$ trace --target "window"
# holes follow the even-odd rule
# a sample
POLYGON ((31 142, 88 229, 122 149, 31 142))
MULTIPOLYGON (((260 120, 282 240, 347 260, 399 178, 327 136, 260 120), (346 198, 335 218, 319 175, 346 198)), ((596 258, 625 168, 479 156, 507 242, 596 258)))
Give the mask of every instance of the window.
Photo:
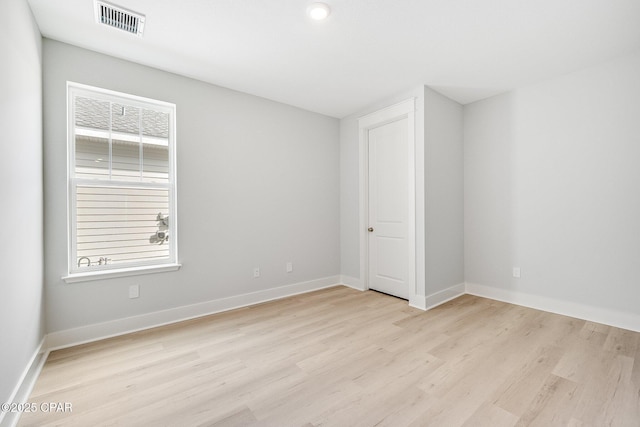
POLYGON ((65 280, 101 278, 106 274, 138 273, 158 269, 177 269, 176 218, 175 127, 175 105, 158 101, 72 83, 68 83, 69 220, 69 275, 65 280))

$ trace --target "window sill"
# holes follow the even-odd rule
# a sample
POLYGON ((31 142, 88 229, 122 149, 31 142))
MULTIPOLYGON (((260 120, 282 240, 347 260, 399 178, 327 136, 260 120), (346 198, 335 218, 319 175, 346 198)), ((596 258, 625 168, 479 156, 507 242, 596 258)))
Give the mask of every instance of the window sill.
POLYGON ((88 273, 77 273, 71 274, 61 278, 67 283, 73 283, 107 279, 130 276, 175 271, 179 270, 182 265, 180 264, 166 264, 162 265, 135 267, 109 270, 86 272, 88 273))

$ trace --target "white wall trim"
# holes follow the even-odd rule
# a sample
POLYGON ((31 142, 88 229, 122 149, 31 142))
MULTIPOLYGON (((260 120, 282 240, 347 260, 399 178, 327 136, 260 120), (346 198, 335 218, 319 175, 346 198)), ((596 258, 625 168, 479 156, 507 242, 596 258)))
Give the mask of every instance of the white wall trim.
POLYGON ((456 298, 465 294, 466 287, 464 282, 445 289, 429 295, 425 297, 425 302, 426 310, 436 307, 456 298))
POLYGON ((340 283, 340 276, 329 276, 329 277, 298 283, 265 290, 183 306, 105 322, 49 333, 46 338, 46 349, 53 350, 73 346, 160 326, 230 310, 282 298, 335 286, 340 283))
POLYGON ((158 265, 142 266, 126 268, 122 268, 111 270, 101 270, 84 273, 78 273, 70 274, 61 278, 67 283, 74 283, 98 280, 110 279, 114 278, 165 272, 176 271, 180 269, 182 265, 180 264, 167 264, 165 265, 158 265))
MULTIPOLYGON (((335 286, 343 285, 362 291, 366 290, 361 280, 344 275, 323 278, 241 295, 224 298, 145 314, 51 333, 45 337, 30 361, 13 393, 13 400, 37 377, 46 357, 37 357, 50 351, 182 321, 243 307, 335 286), (34 365, 41 365, 34 371, 34 365)), ((410 306, 426 311, 465 294, 469 294, 599 323, 640 332, 640 316, 636 314, 621 312, 509 290, 467 282, 453 286, 424 297, 416 296, 409 301, 410 306)))
MULTIPOLYGON (((24 370, 9 399, 5 402, 0 403, 26 403, 37 380, 41 372, 48 355, 45 345, 46 336, 41 341, 24 370)), ((0 425, 10 427, 17 425, 22 412, 8 412, 0 411, 0 425)))
POLYGON ((360 279, 345 275, 340 275, 340 284, 344 285, 351 288, 361 291, 363 291, 367 290, 364 285, 362 281, 360 279))
MULTIPOLYGON (((12 401, 16 401, 23 395, 28 396, 49 351, 81 344, 217 313, 326 288, 343 285, 362 291, 366 290, 361 280, 345 275, 328 277, 230 297, 109 321, 51 333, 45 336, 22 375, 12 395, 12 401)), ((425 311, 440 305, 464 294, 469 294, 599 323, 640 332, 640 315, 616 311, 509 290, 467 282, 456 285, 424 297, 416 296, 410 300, 409 305, 425 311)))
POLYGON ((467 282, 465 286, 467 295, 469 294, 540 310, 580 319, 599 323, 624 329, 640 332, 640 315, 626 312, 622 312, 556 299, 526 293, 517 291, 498 288, 467 282))
POLYGON ((426 296, 416 295, 414 299, 410 300, 409 305, 415 308, 425 311, 429 310, 465 294, 465 290, 466 288, 465 283, 461 283, 426 296))
POLYGON ((416 143, 415 132, 415 107, 416 99, 412 97, 406 100, 361 117, 358 119, 359 131, 359 230, 360 280, 363 290, 369 289, 368 270, 368 234, 366 230, 368 222, 368 130, 391 122, 406 117, 408 129, 408 149, 407 153, 408 159, 407 183, 408 197, 408 215, 407 219, 408 227, 407 233, 408 253, 407 281, 409 289, 409 301, 415 299, 416 291, 416 269, 417 265, 416 254, 416 196, 415 192, 416 186, 415 147, 416 143))
POLYGON ((409 306, 424 311, 428 310, 427 309, 426 303, 426 299, 424 296, 418 295, 414 295, 410 297, 409 302, 409 306))

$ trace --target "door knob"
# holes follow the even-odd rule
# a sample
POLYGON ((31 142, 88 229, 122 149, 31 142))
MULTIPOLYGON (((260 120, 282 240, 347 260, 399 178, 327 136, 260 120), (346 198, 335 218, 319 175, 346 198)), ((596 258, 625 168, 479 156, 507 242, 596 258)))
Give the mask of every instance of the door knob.
POLYGON ((373 232, 374 231, 373 227, 369 227, 368 230, 369 232, 373 232))

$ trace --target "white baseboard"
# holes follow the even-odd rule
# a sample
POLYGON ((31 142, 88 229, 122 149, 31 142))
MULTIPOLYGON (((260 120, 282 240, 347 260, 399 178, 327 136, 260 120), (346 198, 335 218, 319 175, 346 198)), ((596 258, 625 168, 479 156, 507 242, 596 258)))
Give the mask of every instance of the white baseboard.
POLYGON ((416 296, 415 299, 411 299, 409 303, 410 306, 423 310, 428 310, 438 306, 462 295, 465 293, 465 283, 461 283, 426 296, 416 296))
POLYGON ((514 304, 549 312, 603 324, 633 331, 640 332, 640 315, 626 312, 621 312, 546 297, 534 295, 517 291, 498 288, 467 282, 465 286, 466 293, 478 296, 514 304))
POLYGON ((414 297, 410 297, 409 302, 409 306, 420 310, 425 311, 427 310, 426 301, 426 297, 419 295, 415 295, 414 297))
POLYGON ((445 303, 462 295, 464 295, 466 287, 464 283, 460 283, 425 297, 425 302, 426 310, 430 309, 445 303))
MULTIPOLYGON (((77 328, 50 333, 45 338, 44 349, 51 350, 62 348, 190 319, 294 295, 313 291, 341 284, 361 291, 365 290, 361 280, 345 275, 328 277, 266 290, 179 307, 77 328)), ((508 290, 471 283, 462 283, 424 297, 418 296, 408 304, 422 310, 428 310, 466 293, 546 311, 592 321, 635 331, 640 331, 640 316, 630 313, 625 313, 594 307, 508 290)))
POLYGON ((358 290, 363 291, 367 290, 364 285, 362 281, 360 279, 345 275, 341 275, 340 278, 340 283, 348 287, 358 290))
MULTIPOLYGON (((25 403, 29 397, 37 379, 38 378, 46 360, 48 353, 45 346, 45 338, 43 338, 33 354, 29 362, 26 366, 10 397, 6 403, 25 403)), ((21 414, 20 412, 8 412, 0 411, 0 426, 13 427, 17 425, 21 414)))
POLYGON ((230 297, 159 311, 71 329, 53 332, 46 336, 46 349, 51 350, 63 348, 125 334, 164 325, 243 307, 338 285, 340 281, 340 275, 328 277, 230 297))

